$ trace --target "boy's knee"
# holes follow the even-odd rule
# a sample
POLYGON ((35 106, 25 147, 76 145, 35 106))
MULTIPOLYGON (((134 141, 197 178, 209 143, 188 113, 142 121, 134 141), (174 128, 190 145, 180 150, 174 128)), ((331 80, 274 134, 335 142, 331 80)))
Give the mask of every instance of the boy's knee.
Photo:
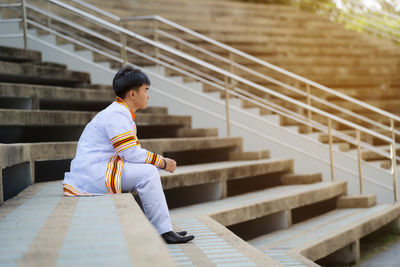
POLYGON ((155 176, 156 177, 160 176, 159 175, 159 173, 157 167, 153 166, 155 165, 147 164, 148 166, 147 165, 148 171, 148 175, 151 177, 155 176))

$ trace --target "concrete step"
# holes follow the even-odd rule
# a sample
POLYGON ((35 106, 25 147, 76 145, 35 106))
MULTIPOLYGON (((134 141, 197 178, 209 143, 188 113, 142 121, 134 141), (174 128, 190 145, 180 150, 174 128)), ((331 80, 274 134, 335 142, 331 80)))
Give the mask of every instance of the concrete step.
MULTIPOLYGON (((400 97, 400 93, 397 87, 391 86, 390 84, 386 87, 383 83, 379 86, 373 86, 373 85, 362 87, 363 86, 357 87, 341 87, 331 88, 336 91, 358 99, 362 101, 377 100, 382 99, 395 99, 400 97)), ((333 97, 332 98, 328 98, 328 100, 337 100, 337 98, 333 97)))
MULTIPOLYGON (((389 127, 389 123, 386 118, 379 114, 365 113, 362 115, 367 118, 383 124, 389 127)), ((340 116, 338 117, 340 117, 351 122, 357 123, 358 124, 367 128, 369 128, 372 126, 370 124, 362 120, 354 118, 355 117, 345 114, 340 116)), ((302 124, 294 120, 281 116, 281 125, 284 126, 299 125, 302 124)), ((327 118, 322 115, 317 114, 313 114, 312 119, 324 125, 327 125, 327 118)), ((341 130, 350 130, 352 129, 348 126, 335 121, 332 121, 332 125, 334 129, 341 130)), ((400 127, 400 123, 395 122, 395 128, 400 127)))
MULTIPOLYGON (((211 32, 215 32, 233 34, 244 36, 248 33, 253 34, 257 32, 261 34, 272 33, 278 34, 281 32, 280 36, 289 35, 296 37, 303 37, 330 38, 334 37, 333 41, 340 39, 347 39, 351 42, 352 40, 357 39, 352 31, 346 30, 340 25, 335 24, 326 20, 322 20, 315 16, 311 16, 307 19, 302 19, 295 15, 285 16, 283 13, 276 16, 263 14, 261 18, 255 18, 250 15, 243 15, 247 9, 237 11, 242 13, 240 17, 235 14, 210 16, 210 15, 201 16, 197 13, 190 16, 185 16, 180 13, 173 14, 170 12, 166 12, 155 10, 152 13, 148 8, 142 12, 153 14, 155 13, 168 19, 176 22, 200 33, 207 35, 211 32), (238 27, 228 27, 233 23, 238 27), (215 30, 211 27, 213 22, 215 30), (245 20, 242 16, 247 18, 245 20), (297 27, 297 33, 295 30, 297 27)), ((144 23, 136 22, 126 24, 132 27, 143 28, 144 23)), ((112 9, 113 13, 118 13, 118 9, 112 9)), ((141 12, 140 9, 135 12, 141 12)), ((140 13, 135 14, 140 15, 140 13)))
POLYGON ((8 246, 1 246, 2 264, 13 265, 17 263, 28 266, 45 266, 56 265, 60 266, 79 265, 83 262, 87 265, 103 265, 168 266, 177 266, 170 255, 164 242, 146 218, 131 194, 107 195, 92 197, 80 197, 68 198, 62 196, 62 183, 58 182, 38 183, 29 187, 17 196, 7 201, 0 208, 0 230, 1 242, 8 246), (116 257, 103 256, 110 253, 110 244, 113 244, 113 252, 116 257), (108 239, 98 240, 100 235, 107 235, 108 239))
POLYGON ((360 253, 359 248, 361 238, 386 225, 400 215, 400 206, 397 204, 386 204, 368 208, 338 209, 295 225, 287 229, 268 234, 249 240, 250 244, 256 247, 266 255, 273 258, 283 265, 291 264, 294 265, 310 265, 315 261, 324 266, 329 265, 336 265, 343 266, 349 264, 357 263, 360 253), (331 257, 321 261, 317 261, 335 252, 337 252, 331 257))
POLYGON ((169 250, 171 255, 180 266, 274 266, 281 266, 277 262, 266 256, 255 248, 244 241, 222 225, 207 216, 188 217, 180 216, 171 218, 175 229, 186 230, 195 235, 195 239, 189 245, 168 245, 169 250))
POLYGON ((0 61, 19 62, 40 62, 41 60, 41 53, 37 51, 28 50, 17 48, 2 46, 0 46, 0 61))
MULTIPOLYGON (((380 155, 375 152, 367 150, 366 151, 362 151, 362 159, 366 161, 386 160, 388 160, 389 159, 380 155)), ((390 149, 389 146, 379 146, 379 148, 389 153, 390 153, 390 149)), ((400 148, 397 148, 396 151, 396 155, 400 155, 400 148)))
MULTIPOLYGON (((267 14, 273 14, 278 11, 286 13, 298 13, 298 9, 294 7, 285 5, 273 4, 267 4, 269 5, 262 4, 245 2, 225 1, 217 2, 208 0, 202 1, 190 1, 183 3, 179 1, 175 0, 160 0, 155 3, 160 3, 169 4, 169 11, 176 10, 177 7, 180 7, 190 9, 196 2, 196 6, 200 11, 209 10, 209 7, 215 7, 219 11, 224 10, 228 7, 232 7, 234 11, 238 8, 247 8, 251 11, 260 13, 264 12, 267 14)), ((128 8, 132 5, 123 1, 116 1, 114 2, 108 3, 103 7, 108 8, 118 8, 121 3, 121 7, 128 8)), ((140 1, 137 3, 140 7, 147 6, 157 8, 157 7, 150 5, 145 1, 140 1)), ((91 2, 95 3, 97 2, 92 0, 91 2)), ((120 13, 124 10, 120 9, 120 13)))
MULTIPOLYGON (((78 140, 84 128, 96 114, 96 112, 70 111, 31 110, 30 110, 1 109, 0 112, 0 135, 3 143, 62 141, 74 141, 78 140)), ((138 112, 135 122, 137 123, 138 129, 141 138, 175 137, 179 128, 191 127, 191 116, 175 116, 157 113, 142 113, 138 112)))
MULTIPOLYGON (((150 12, 153 11, 163 12, 169 14, 180 14, 176 11, 181 10, 186 12, 184 17, 190 18, 194 15, 197 14, 197 18, 202 16, 198 15, 212 15, 209 13, 214 13, 219 14, 223 17, 228 14, 239 9, 243 9, 243 15, 261 15, 262 12, 256 8, 252 9, 247 5, 241 7, 235 6, 236 2, 233 2, 231 6, 231 4, 223 3, 222 5, 213 3, 205 4, 201 2, 192 1, 187 3, 183 5, 177 3, 162 1, 157 1, 157 3, 166 5, 166 8, 164 9, 157 5, 153 6, 143 2, 139 2, 136 6, 138 10, 150 12), (197 13, 193 10, 193 4, 196 4, 196 9, 198 9, 199 13, 197 13), (210 12, 210 7, 214 7, 214 12, 210 12), (227 7, 230 7, 231 9, 226 10, 227 7)), ((284 10, 284 8, 275 6, 269 9, 264 5, 258 5, 262 11, 265 11, 264 18, 267 18, 274 14, 273 11, 280 11, 286 15, 290 14, 296 16, 300 12, 297 10, 284 10)), ((118 9, 118 5, 107 5, 103 7, 105 8, 114 9, 119 11, 122 15, 123 13, 122 7, 118 9)), ((124 8, 132 7, 128 4, 121 3, 124 8)), ((307 13, 301 13, 308 18, 307 13)), ((139 12, 136 9, 135 12, 139 12)), ((290 19, 290 15, 288 19, 290 19)))
MULTIPOLYGON (((227 43, 236 44, 240 46, 247 45, 255 48, 255 52, 262 52, 261 47, 272 48, 276 45, 288 46, 294 48, 296 43, 298 47, 307 47, 311 48, 324 47, 329 49, 342 48, 347 47, 353 49, 373 49, 379 53, 386 54, 392 53, 398 55, 397 51, 386 51, 377 47, 369 42, 361 42, 355 38, 350 38, 349 33, 342 29, 338 30, 328 30, 316 32, 306 26, 300 30, 298 25, 287 25, 282 24, 275 26, 268 26, 268 21, 261 25, 253 24, 252 26, 239 23, 234 27, 230 27, 230 25, 222 24, 208 20, 201 22, 195 19, 188 21, 184 21, 185 26, 199 33, 227 43), (243 37, 250 38, 240 40, 238 37, 243 37), (254 42, 248 41, 254 38, 254 42)), ((214 50, 211 45, 193 36, 186 35, 183 32, 166 27, 161 24, 160 28, 178 37, 194 43, 203 47, 209 47, 214 50)), ((127 24, 127 28, 133 31, 138 32, 151 38, 152 34, 149 28, 149 23, 140 25, 137 23, 127 24)), ((170 41, 161 34, 159 37, 161 41, 170 41)), ((179 23, 183 19, 176 18, 175 22, 179 23)), ((280 21, 275 21, 274 24, 283 23, 280 21)), ((106 31, 99 29, 102 33, 107 34, 106 31)))
MULTIPOLYGON (((377 98, 377 99, 364 100, 363 102, 394 114, 400 114, 400 101, 397 99, 381 99, 377 98)), ((330 100, 325 99, 330 103, 342 108, 352 111, 360 115, 364 116, 369 116, 371 112, 363 105, 358 105, 347 101, 335 99, 330 100)), ((300 114, 307 114, 305 110, 292 104, 278 98, 274 97, 269 97, 265 95, 263 97, 276 104, 296 112, 300 114)), ((312 101, 312 106, 327 112, 338 116, 342 116, 343 112, 337 109, 338 108, 329 107, 322 103, 316 101, 312 101)), ((307 103, 306 97, 298 95, 293 94, 287 94, 284 92, 280 92, 286 95, 304 103, 307 103)), ((255 103, 248 102, 243 101, 243 107, 258 107, 255 103)), ((324 100, 323 94, 313 93, 324 100)), ((265 109, 259 108, 264 112, 265 109)))
MULTIPOLYGON (((193 137, 191 138, 170 138, 148 139, 140 140, 141 146, 150 151, 160 154, 183 151, 194 151, 198 153, 202 150, 224 148, 229 149, 229 152, 238 152, 242 151, 242 138, 238 137, 227 137, 223 138, 213 137, 193 137)), ((37 143, 13 144, 1 144, 7 149, 7 153, 13 153, 17 159, 28 154, 31 158, 32 161, 44 160, 72 159, 75 155, 77 142, 39 142, 37 143)), ((210 159, 213 157, 210 154, 210 159)), ((19 163, 9 165, 14 165, 19 163)))
MULTIPOLYGON (((236 33, 231 35, 224 34, 216 32, 212 32, 205 34, 207 36, 218 41, 250 54, 259 58, 272 57, 289 57, 298 58, 303 57, 317 59, 319 57, 330 57, 337 56, 342 57, 347 56, 354 60, 359 60, 364 57, 364 60, 377 58, 388 59, 391 57, 394 62, 398 62, 399 53, 379 51, 379 48, 369 45, 358 47, 360 45, 350 45, 344 41, 338 43, 334 41, 329 45, 314 43, 319 38, 324 38, 323 36, 316 38, 308 38, 304 37, 299 41, 304 43, 303 45, 294 46, 297 41, 295 37, 281 37, 291 35, 290 33, 284 33, 277 31, 275 36, 267 36, 275 33, 259 33, 245 36, 246 40, 242 35, 236 33), (365 58, 367 53, 372 53, 376 56, 365 58), (306 43, 307 38, 309 40, 309 44, 306 43), (274 41, 275 37, 279 40, 274 41)), ((189 37, 189 42, 215 53, 220 53, 221 49, 212 44, 189 37)), ((136 40, 131 39, 127 41, 129 47, 136 47, 145 52, 154 54, 154 48, 150 47, 144 43, 136 40)), ((158 41, 173 47, 182 49, 176 42, 169 39, 160 37, 158 41)), ((193 54, 193 49, 186 48, 182 50, 193 54)), ((225 55, 227 52, 223 50, 222 55, 225 55)), ((150 34, 147 38, 152 38, 150 34)))
MULTIPOLYGON (((251 221, 252 219, 269 217, 270 220, 264 225, 272 225, 282 227, 286 227, 290 224, 288 221, 290 210, 319 200, 326 199, 337 196, 345 192, 345 183, 340 183, 320 183, 312 185, 286 186, 277 187, 215 201, 171 210, 172 219, 177 228, 185 229, 199 237, 193 241, 195 247, 192 247, 184 251, 184 255, 180 254, 186 261, 196 262, 200 258, 197 253, 201 252, 203 262, 210 264, 225 263, 228 267, 230 264, 242 262, 246 265, 258 265, 275 266, 274 261, 271 261, 269 257, 256 257, 257 253, 251 252, 246 244, 242 239, 238 239, 232 232, 226 230, 223 226, 232 226, 241 222, 251 221), (263 263, 259 262, 261 259, 263 263)), ((170 247, 173 253, 175 247, 170 247)), ((179 259, 177 254, 176 259, 179 259)))
POLYGON ((182 129, 178 129, 177 134, 178 137, 214 137, 218 136, 218 129, 216 128, 194 128, 196 129, 190 128, 180 128, 182 129))
POLYGON ((278 181, 282 173, 289 173, 293 171, 293 165, 294 163, 292 159, 265 159, 263 160, 233 161, 190 165, 178 167, 174 173, 170 173, 163 171, 161 173, 161 177, 164 189, 166 189, 218 182, 225 185, 221 185, 225 192, 221 192, 221 195, 226 196, 231 195, 229 191, 230 188, 229 181, 239 179, 275 173, 277 173, 275 177, 278 181))
MULTIPOLYGON (((2 109, 0 111, 1 117, 0 124, 4 126, 9 125, 34 126, 39 125, 45 126, 58 125, 86 125, 96 114, 95 112, 63 111, 58 111, 36 110, 31 111, 23 110, 10 110, 2 109)), ((157 113, 151 114, 153 113, 138 112, 138 116, 135 118, 135 122, 139 125, 173 125, 190 126, 191 120, 190 116, 177 116, 162 114, 165 109, 161 107, 162 111, 161 114, 157 113)))
MULTIPOLYGON (((287 56, 281 55, 269 55, 263 56, 262 52, 266 51, 264 45, 260 45, 260 53, 255 52, 256 48, 253 48, 248 45, 246 50, 246 46, 242 49, 238 49, 244 51, 252 49, 253 54, 257 54, 257 57, 271 64, 277 65, 285 69, 293 66, 296 73, 303 68, 317 68, 314 66, 320 66, 324 68, 334 68, 338 69, 343 67, 348 68, 356 68, 360 66, 363 68, 380 68, 378 67, 387 68, 391 68, 395 69, 399 61, 391 55, 382 55, 368 58, 364 57, 348 56, 317 56, 319 57, 288 55, 287 56)), ((234 56, 234 61, 245 66, 258 71, 262 73, 269 69, 248 59, 236 56, 234 56)), ((196 53, 191 49, 179 49, 195 56, 209 62, 216 62, 213 58, 204 54, 196 53)), ((206 47, 211 51, 225 58, 229 58, 228 51, 221 52, 219 48, 206 47)), ((174 47, 179 48, 175 43, 174 47)), ((235 48, 239 48, 237 44, 235 48)), ((149 49, 150 52, 154 52, 149 49)))
POLYGON ((87 101, 91 99, 95 100, 108 100, 115 99, 115 95, 111 89, 107 90, 93 89, 88 86, 82 87, 64 87, 58 86, 40 85, 0 82, 0 95, 6 97, 14 97, 18 98, 25 97, 36 97, 40 99, 44 99, 55 100, 63 99, 71 101, 75 101, 80 98, 87 101))
MULTIPOLYGON (((260 56, 259 58, 272 64, 277 65, 286 65, 309 66, 313 66, 317 65, 324 66, 355 66, 359 65, 368 66, 392 66, 396 64, 396 60, 391 56, 380 55, 375 57, 337 56, 304 57, 289 56, 277 56, 271 55, 269 56, 260 56)), ((262 52, 262 45, 260 45, 260 49, 262 52)), ((238 46, 235 47, 238 48, 238 46)))
MULTIPOLYGON (((0 184, 2 184, 2 190, 0 190, 0 203, 5 199, 12 197, 34 182, 61 180, 69 169, 71 159, 75 157, 77 142, 56 142, 7 144, 0 144, 0 168, 2 171, 2 176, 0 176, 0 184)), ((187 165, 201 164, 204 163, 229 161, 231 153, 240 153, 242 150, 242 138, 237 138, 197 137, 195 138, 171 138, 149 139, 140 140, 142 147, 156 153, 175 159, 180 167, 187 165)))
POLYGON ((54 66, 42 66, 34 64, 26 63, 22 63, 20 64, 0 61, 0 75, 2 82, 24 83, 37 84, 48 84, 68 86, 81 85, 90 83, 90 76, 88 73, 73 71, 66 70, 63 68, 54 68, 54 66))
POLYGON ((337 208, 368 208, 372 207, 376 205, 376 195, 370 194, 372 195, 359 195, 343 196, 337 199, 337 208))
MULTIPOLYGON (((194 17, 191 19, 187 19, 174 15, 166 14, 164 11, 165 17, 172 18, 185 26, 205 35, 213 32, 233 34, 244 35, 244 33, 253 34, 257 33, 267 35, 272 32, 275 33, 274 29, 280 29, 284 33, 289 32, 295 37, 299 36, 312 37, 324 36, 327 38, 333 37, 327 34, 332 32, 334 36, 338 38, 333 41, 337 41, 349 37, 349 34, 344 33, 342 29, 335 28, 328 24, 317 24, 313 22, 303 21, 293 21, 287 20, 285 24, 281 23, 284 20, 272 19, 266 16, 264 20, 249 20, 254 22, 254 26, 252 28, 249 22, 242 21, 228 16, 222 17, 222 16, 215 19, 213 28, 212 21, 208 18, 200 18, 194 17), (296 34, 292 31, 296 26, 299 27, 299 23, 302 27, 296 34), (237 22, 236 27, 229 27, 229 23, 232 23, 233 21, 237 22), (320 32, 312 32, 318 29, 323 29, 326 31, 320 32)), ((135 24, 136 27, 144 26, 135 24)))
POLYGON ((282 183, 282 184, 286 185, 301 184, 310 184, 320 182, 322 182, 322 173, 298 174, 300 173, 289 173, 291 174, 286 174, 281 177, 282 183))
MULTIPOLYGON (((369 46, 358 47, 357 50, 351 50, 351 46, 339 45, 339 47, 327 47, 316 44, 294 46, 289 43, 294 42, 288 40, 284 43, 275 42, 277 46, 271 46, 274 42, 270 40, 277 36, 279 37, 296 34, 295 28, 292 30, 284 32, 280 31, 280 29, 272 30, 262 37, 258 34, 249 35, 247 39, 243 39, 244 35, 234 34, 222 34, 217 32, 213 32, 206 35, 209 37, 236 48, 237 45, 241 45, 244 51, 248 50, 242 46, 247 44, 251 45, 252 43, 261 44, 269 43, 271 41, 270 45, 266 45, 264 51, 253 51, 253 55, 271 55, 272 53, 279 54, 289 54, 310 56, 323 55, 350 55, 359 56, 366 53, 373 53, 371 52, 379 53, 378 48, 369 46), (249 41, 253 39, 254 37, 254 41, 249 41), (281 47, 277 45, 283 45, 281 47)), ((382 54, 398 56, 398 54, 379 52, 382 54)))
MULTIPOLYGON (((363 100, 364 103, 368 104, 373 106, 390 112, 395 114, 399 114, 400 112, 400 99, 382 99, 377 98, 373 99, 363 100)), ((359 114, 363 114, 364 112, 368 112, 368 108, 367 110, 364 106, 357 105, 353 103, 347 101, 341 100, 329 100, 329 102, 338 106, 346 109, 351 110, 359 114)), ((338 113, 338 111, 337 110, 333 108, 327 107, 325 105, 313 102, 313 106, 326 111, 330 113, 338 113)))
MULTIPOLYGON (((365 134, 361 134, 361 140, 370 144, 378 146, 382 143, 381 139, 371 136, 365 134)), ((329 142, 329 138, 328 134, 322 133, 321 133, 318 138, 320 142, 327 143, 329 142)), ((343 133, 350 136, 355 138, 356 134, 355 130, 342 130, 343 133)), ((376 130, 377 132, 387 136, 391 138, 391 133, 388 132, 383 130, 376 130)), ((338 138, 334 137, 333 136, 332 141, 335 143, 339 143, 344 141, 338 138)), ((398 137, 396 137, 396 141, 398 142, 399 141, 398 137)))
POLYGON ((39 66, 52 68, 56 69, 60 71, 67 70, 67 65, 59 63, 51 62, 42 61, 40 62, 36 62, 30 63, 39 66))
POLYGON ((269 159, 270 157, 270 151, 268 150, 260 150, 256 151, 251 151, 239 152, 231 153, 229 158, 231 159, 229 160, 254 160, 269 159))
POLYGON ((346 182, 324 182, 306 185, 291 185, 275 187, 236 196, 229 197, 225 199, 204 203, 184 207, 171 210, 171 214, 175 217, 184 216, 191 216, 208 215, 225 226, 229 226, 265 216, 278 212, 289 210, 308 205, 318 202, 338 197, 346 193, 346 182))
MULTIPOLYGON (((0 83, 0 108, 5 109, 31 109, 54 110, 65 110, 88 111, 99 111, 108 106, 111 102, 115 100, 115 95, 111 88, 104 88, 104 90, 100 88, 73 88, 53 86, 24 84, 0 83)), ((168 109, 164 107, 148 107, 144 110, 138 110, 137 113, 168 114, 168 109)))

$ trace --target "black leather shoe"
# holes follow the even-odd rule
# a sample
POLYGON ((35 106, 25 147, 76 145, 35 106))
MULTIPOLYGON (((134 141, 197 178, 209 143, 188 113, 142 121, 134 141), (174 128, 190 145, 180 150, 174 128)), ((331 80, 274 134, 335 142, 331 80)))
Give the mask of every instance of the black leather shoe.
POLYGON ((192 235, 186 236, 182 236, 177 233, 173 231, 171 231, 161 235, 165 241, 165 242, 169 244, 173 244, 186 243, 194 239, 194 236, 192 235))
POLYGON ((182 236, 186 236, 187 235, 187 231, 181 231, 179 232, 175 232, 178 234, 182 236))

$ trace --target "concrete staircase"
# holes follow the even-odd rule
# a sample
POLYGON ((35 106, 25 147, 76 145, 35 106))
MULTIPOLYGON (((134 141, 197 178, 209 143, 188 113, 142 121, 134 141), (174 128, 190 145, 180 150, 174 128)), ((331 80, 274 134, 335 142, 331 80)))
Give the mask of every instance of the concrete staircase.
MULTIPOLYGON (((336 24, 315 15, 303 12, 294 7, 277 5, 268 5, 222 1, 217 3, 210 1, 186 1, 183 5, 179 1, 169 0, 159 0, 157 4, 144 1, 138 1, 134 3, 125 3, 124 8, 118 8, 121 3, 111 3, 101 6, 109 11, 121 17, 145 15, 159 15, 233 47, 319 83, 354 97, 373 104, 387 111, 399 114, 398 108, 383 100, 396 93, 399 85, 398 75, 399 51, 398 47, 384 40, 380 40, 344 29, 342 25, 336 24), (167 4, 170 8, 158 8, 167 4), (370 90, 375 93, 369 94, 370 90), (232 23, 236 26, 231 27, 232 23)), ((126 27, 137 31, 144 25, 136 22, 126 23, 126 27)), ((279 77, 277 73, 269 72, 256 65, 250 67, 273 77, 279 77)), ((217 53, 221 52, 206 43, 198 44, 217 53)), ((331 97, 330 102, 341 104, 337 99, 331 97)), ((237 58, 238 64, 245 59, 237 58)), ((96 0, 90 2, 96 5, 96 0)), ((182 37, 186 40, 191 37, 182 37)))
MULTIPOLYGON (((398 75, 399 52, 398 47, 384 40, 375 39, 370 36, 343 29, 343 26, 309 13, 303 12, 295 7, 269 4, 240 3, 227 0, 217 2, 192 0, 183 2, 174 0, 140 1, 131 2, 117 1, 101 4, 94 0, 89 2, 121 17, 151 15, 159 15, 219 41, 317 82, 344 92, 348 91, 353 96, 376 100, 373 96, 363 93, 364 89, 380 89, 381 84, 388 86, 382 90, 374 90, 383 94, 396 89, 398 84, 398 75), (357 90, 352 93, 352 89, 357 90)), ((126 27, 137 30, 143 22, 126 23, 126 27)))
MULTIPOLYGON (((326 138, 318 133, 302 134, 306 129, 293 121, 284 119, 263 109, 256 108, 252 105, 237 98, 230 98, 231 131, 234 136, 244 136, 243 145, 245 151, 252 151, 257 150, 261 147, 268 147, 274 157, 283 158, 289 155, 296 160, 295 171, 301 173, 305 173, 311 170, 322 173, 325 180, 329 180, 330 174, 328 155, 328 145, 320 143, 326 143, 326 138)), ((86 85, 88 90, 75 90, 69 87, 57 90, 57 94, 45 94, 40 102, 43 109, 63 109, 67 101, 69 110, 75 111, 63 114, 63 120, 78 124, 69 126, 69 134, 76 137, 79 130, 92 115, 90 111, 98 110, 106 105, 106 101, 100 104, 99 100, 112 94, 108 91, 102 90, 90 90, 90 88, 105 89, 110 87, 103 84, 110 84, 117 67, 121 64, 84 49, 78 45, 73 45, 53 35, 45 34, 42 30, 28 29, 28 47, 41 51, 44 61, 58 61, 52 65, 62 68, 67 65, 69 69, 90 72, 91 80, 97 85, 86 85), (98 100, 94 101, 86 101, 90 98, 98 100), (76 112, 84 110, 88 112, 76 112)), ((219 92, 210 91, 207 85, 179 76, 166 69, 156 66, 148 66, 146 70, 152 81, 151 104, 158 106, 167 106, 170 114, 192 117, 192 126, 198 128, 216 127, 221 136, 227 136, 225 121, 225 101, 219 92)), ((364 160, 373 160, 372 164, 363 163, 364 184, 364 192, 377 194, 379 202, 393 202, 392 188, 393 180, 392 175, 381 167, 390 167, 388 160, 383 161, 380 156, 367 150, 363 152, 364 160)), ((349 191, 352 195, 359 193, 358 172, 354 171, 357 165, 357 153, 349 145, 339 141, 334 146, 334 159, 336 179, 348 181, 349 191)), ((19 93, 13 89, 4 89, 18 101, 13 101, 14 105, 25 105, 27 101, 31 103, 26 105, 38 105, 36 94, 45 90, 43 85, 24 86, 19 93), (32 95, 29 100, 17 97, 18 94, 32 95)), ((170 134, 174 137, 183 136, 215 136, 215 130, 192 130, 178 127, 175 131, 171 128, 166 136, 170 134)), ((20 127, 19 132, 32 128, 36 130, 41 127, 40 123, 46 126, 46 121, 39 121, 24 122, 14 119, 17 124, 26 126, 20 127)), ((0 39, 2 43, 16 47, 21 46, 21 38, 0 39)), ((2 28, 2 32, 10 33, 21 31, 15 23, 2 28)), ((50 122, 53 115, 57 113, 53 111, 45 112, 40 111, 50 122)), ((52 126, 51 130, 56 133, 62 132, 62 127, 52 126)), ((276 99, 271 99, 276 102, 285 105, 276 99)), ((11 86, 19 86, 9 84, 2 87, 11 86)), ((371 142, 367 142, 376 145, 382 144, 371 142)), ((9 53, 4 52, 4 58, 9 53)), ((72 140, 70 135, 66 140, 72 140)), ((9 125, 9 129, 16 127, 9 125)), ((48 93, 52 89, 46 89, 48 93)), ((36 136, 36 142, 40 140, 36 136)))
MULTIPOLYGON (((375 196, 349 197, 346 181, 322 182, 322 173, 295 173, 295 160, 285 157, 271 157, 267 147, 258 145, 258 151, 244 151, 242 137, 219 137, 215 128, 192 128, 191 116, 169 114, 169 109, 155 106, 137 114, 137 124, 142 146, 150 150, 176 159, 180 167, 172 174, 161 172, 161 178, 176 229, 186 229, 198 236, 191 244, 166 246, 146 219, 131 194, 75 198, 63 198, 61 180, 75 152, 77 140, 85 124, 101 109, 114 99, 109 86, 95 86, 90 84, 89 74, 70 70, 58 64, 41 62, 41 54, 9 47, 7 55, 0 63, 9 68, 0 74, 7 82, 0 82, 0 122, 2 143, 0 147, 1 199, 5 201, 0 208, 0 242, 8 245, 0 248, 1 263, 12 266, 18 264, 30 266, 65 265, 77 264, 98 265, 177 266, 232 265, 251 266, 279 266, 287 263, 245 242, 257 238, 264 239, 267 234, 284 233, 304 224, 308 231, 317 231, 312 221, 331 216, 329 212, 344 214, 340 208, 358 213, 346 224, 332 224, 333 234, 357 230, 365 224, 367 228, 348 238, 348 242, 357 243, 360 238, 392 222, 399 216, 400 208, 397 204, 376 205, 375 196), (52 69, 57 75, 47 75, 52 69), (14 60, 12 53, 19 55, 14 60), (351 223, 356 217, 357 224, 351 223)), ((335 262, 337 258, 331 253, 347 247, 349 243, 338 242, 330 249, 321 251, 318 246, 299 247, 308 251, 306 258, 297 253, 295 257, 300 265, 311 266, 319 259, 335 262)), ((320 240, 317 234, 308 240, 327 246, 329 239, 320 240)), ((156 103, 169 102, 155 94, 149 99, 156 103)), ((156 80, 150 92, 160 87, 156 80)), ((180 79, 172 78, 177 85, 180 79)), ((220 101, 217 94, 213 101, 220 101)), ((158 76, 151 72, 151 78, 158 76)))
MULTIPOLYGON (((159 15, 178 23, 200 33, 297 74, 395 114, 399 114, 397 97, 399 84, 398 75, 399 51, 398 47, 384 40, 377 40, 371 37, 345 30, 342 26, 314 15, 302 12, 294 7, 287 6, 240 3, 229 1, 221 1, 217 3, 210 1, 187 1, 183 4, 178 1, 171 0, 161 0, 150 3, 145 1, 137 1, 133 3, 110 3, 100 6, 121 17, 148 15, 159 15), (168 6, 168 8, 158 8, 161 6, 168 6)), ((348 105, 336 97, 326 95, 327 100, 331 103, 347 108, 373 119, 375 114, 369 114, 354 105, 348 105)), ((215 47, 182 34, 181 38, 199 45, 220 55, 227 57, 226 52, 219 51, 215 47)), ((278 74, 257 65, 252 66, 242 58, 237 57, 236 61, 262 73, 278 78, 278 74)), ((125 22, 126 27, 140 33, 151 22, 125 22)), ((159 37, 160 40, 178 48, 183 51, 190 52, 188 48, 178 46, 166 38, 159 37)), ((246 75, 242 76, 258 83, 271 87, 271 85, 262 80, 246 75)), ((340 116, 342 112, 326 108, 321 108, 340 116)), ((285 103, 278 99, 270 98, 275 103, 285 103)), ((287 80, 289 84, 295 85, 295 81, 287 80)), ((317 96, 324 97, 324 93, 319 92, 317 96)), ((96 5, 97 1, 93 0, 89 3, 96 5)), ((203 59, 207 59, 206 55, 199 55, 203 59)), ((281 92, 283 88, 273 88, 281 92)), ((294 98, 305 99, 294 95, 294 98)), ((147 32, 147 36, 151 37, 151 33, 147 32)), ((134 47, 140 45, 132 43, 134 47)), ((208 57, 209 63, 213 60, 208 57)), ((381 123, 387 124, 388 120, 381 123)), ((313 103, 320 108, 319 104, 313 103)))
MULTIPOLYGON (((100 6, 108 11, 121 17, 148 15, 159 15, 171 20, 198 32, 288 70, 387 111, 399 115, 397 67, 399 58, 399 48, 390 43, 345 30, 341 26, 308 13, 304 13, 293 7, 276 5, 263 5, 239 3, 230 1, 222 1, 218 3, 211 1, 187 1, 183 4, 173 0, 162 0, 150 4, 144 0, 133 3, 110 3, 100 6), (160 6, 168 6, 168 8, 157 8, 160 6), (236 27, 230 27, 233 22, 236 27)), ((389 121, 372 112, 367 112, 361 107, 322 93, 318 95, 331 103, 350 110, 377 122, 388 125, 389 121)), ((362 153, 363 161, 370 162, 366 172, 371 181, 376 174, 376 167, 389 169, 391 161, 365 148, 362 153)), ((147 30, 151 22, 125 22, 125 27, 153 39, 152 33, 147 30)), ((342 140, 336 140, 339 153, 335 156, 342 165, 342 157, 355 157, 354 146, 344 144, 342 140)), ((184 35, 176 30, 175 35, 227 58, 228 56, 209 44, 184 35)), ((339 111, 313 102, 315 107, 370 128, 370 125, 343 114, 339 111)), ((295 121, 280 116, 280 126, 289 126, 294 130, 295 125, 300 133, 308 133, 308 128, 295 121)), ((271 114, 270 110, 259 108, 252 103, 241 101, 241 105, 256 114, 264 115, 271 114)), ((282 100, 259 92, 252 92, 262 97, 268 98, 271 102, 293 110, 293 105, 282 100)), ((248 64, 240 58, 234 60, 262 73, 278 79, 280 75, 248 64)), ((390 146, 375 141, 372 137, 362 136, 363 140, 369 144, 388 151, 390 146)), ((241 76, 280 92, 285 92, 278 87, 248 75, 241 76)), ((157 39, 190 54, 190 49, 172 42, 168 38, 159 37, 157 39)), ((333 123, 333 128, 355 137, 355 131, 349 131, 342 125, 333 123)), ((307 136, 325 143, 326 135, 316 133, 307 136)), ((313 119, 326 125, 326 119, 314 114, 313 119)), ((213 59, 199 53, 198 57, 213 64, 213 59)), ((143 44, 131 41, 130 45, 141 48, 143 44)), ((143 48, 143 52, 154 53, 154 48, 143 48)), ((305 103, 305 97, 289 95, 305 103)), ((216 91, 203 86, 204 93, 216 91)), ((182 75, 177 72, 167 71, 167 75, 182 75)), ((138 63, 144 61, 138 57, 131 59, 138 63)), ((296 82, 287 79, 288 84, 296 86, 296 82)), ((277 151, 268 143, 273 154, 277 151)), ((246 133, 246 139, 254 137, 250 134, 246 133)), ((320 168, 328 177, 327 169, 320 168)), ((87 1, 97 6, 97 1, 87 1)), ((396 129, 400 129, 400 125, 395 124, 396 129)), ((254 146, 245 144, 246 148, 254 146)), ((338 176, 349 176, 343 173, 338 176)), ((303 111, 305 117, 307 111, 303 111)), ((392 134, 385 132, 387 136, 392 134)))

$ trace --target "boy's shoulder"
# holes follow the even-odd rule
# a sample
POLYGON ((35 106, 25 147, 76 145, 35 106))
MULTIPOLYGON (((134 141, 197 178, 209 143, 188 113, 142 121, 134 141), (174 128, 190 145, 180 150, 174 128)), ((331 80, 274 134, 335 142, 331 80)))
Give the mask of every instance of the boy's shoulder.
POLYGON ((131 116, 129 110, 126 109, 126 107, 114 101, 113 103, 112 103, 107 107, 101 111, 95 116, 95 120, 97 121, 112 120, 117 120, 120 118, 128 118, 131 116))

